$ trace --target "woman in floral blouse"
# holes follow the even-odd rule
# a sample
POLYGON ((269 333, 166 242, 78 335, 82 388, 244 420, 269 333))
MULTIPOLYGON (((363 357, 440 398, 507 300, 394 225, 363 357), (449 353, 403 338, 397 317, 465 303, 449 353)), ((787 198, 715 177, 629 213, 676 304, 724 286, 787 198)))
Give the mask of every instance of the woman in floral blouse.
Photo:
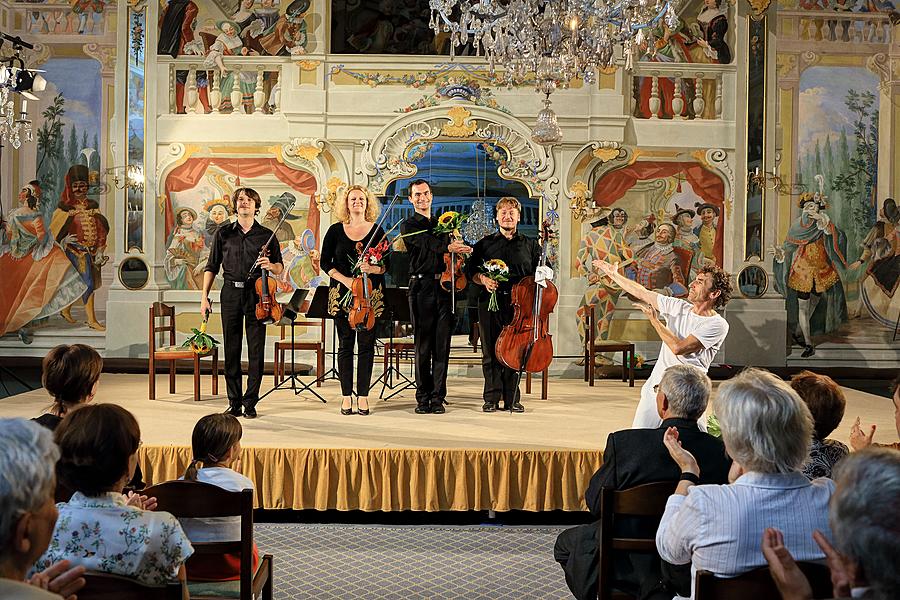
POLYGON ((111 404, 88 404, 68 414, 56 430, 56 440, 61 452, 57 467, 58 482, 76 491, 69 502, 57 504, 59 515, 48 549, 35 564, 36 572, 59 560, 68 559, 72 565, 82 565, 88 570, 122 575, 148 585, 160 585, 177 580, 185 581, 184 563, 194 550, 175 517, 166 512, 152 512, 156 500, 133 494, 123 495, 122 490, 133 474, 137 463, 136 453, 141 442, 139 426, 133 415, 122 407, 111 404))
POLYGON ((849 448, 841 442, 827 438, 836 428, 844 417, 846 400, 842 389, 834 380, 827 376, 816 374, 810 371, 803 371, 792 377, 791 386, 808 406, 812 415, 814 423, 813 437, 809 456, 802 472, 811 480, 820 477, 831 478, 834 466, 843 458, 849 454, 849 448))

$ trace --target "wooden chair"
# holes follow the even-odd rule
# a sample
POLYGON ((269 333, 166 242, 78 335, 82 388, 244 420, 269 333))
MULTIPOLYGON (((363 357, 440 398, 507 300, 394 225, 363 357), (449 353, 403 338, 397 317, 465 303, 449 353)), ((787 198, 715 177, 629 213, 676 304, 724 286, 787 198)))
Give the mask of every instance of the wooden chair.
POLYGON ((597 354, 622 351, 622 382, 629 381, 629 386, 634 387, 634 367, 635 347, 634 342, 614 340, 595 340, 595 314, 593 305, 588 305, 584 354, 584 381, 589 382, 590 387, 594 385, 595 365, 594 361, 597 354))
MULTIPOLYGON (((175 368, 177 360, 193 360, 194 401, 200 401, 200 359, 207 356, 212 356, 212 395, 218 395, 218 348, 199 354, 195 353, 190 347, 183 347, 176 344, 175 329, 175 311, 174 307, 156 301, 149 310, 149 399, 155 399, 155 378, 157 361, 169 361, 169 393, 175 393, 175 368), (168 333, 168 346, 157 346, 157 335, 168 333), (162 325, 157 325, 157 319, 161 319, 162 325)), ((161 335, 162 340, 167 336, 161 335)))
POLYGON ((675 490, 678 482, 670 481, 642 485, 620 491, 609 488, 602 488, 600 500, 601 516, 598 524, 599 560, 598 596, 600 600, 609 600, 632 599, 632 595, 613 591, 613 554, 617 551, 641 552, 658 556, 655 541, 655 534, 645 538, 615 538, 614 529, 616 519, 622 517, 640 517, 655 518, 657 522, 662 518, 667 500, 675 490))
POLYGON ((145 489, 142 493, 157 499, 159 510, 169 512, 177 518, 191 518, 240 517, 241 539, 227 542, 192 542, 194 556, 209 555, 240 554, 240 568, 239 595, 234 595, 234 582, 199 583, 195 593, 195 584, 190 582, 191 558, 187 560, 186 567, 192 600, 200 600, 208 598, 238 597, 242 600, 256 599, 273 600, 273 558, 271 554, 261 555, 256 572, 252 571, 253 543, 253 491, 248 489, 237 492, 232 492, 210 484, 180 480, 165 482, 145 489))
MULTIPOLYGON (((541 399, 547 400, 548 395, 548 369, 546 369, 541 372, 541 399)), ((526 386, 525 393, 527 394, 531 394, 532 380, 532 373, 527 371, 525 379, 526 386)))
MULTIPOLYGON (((720 578, 708 571, 698 571, 695 576, 695 585, 694 596, 695 600, 760 600, 770 598, 781 598, 768 567, 762 567, 733 578, 720 578)), ((807 578, 813 591, 813 599, 833 598, 833 593, 830 571, 825 564, 798 560, 797 565, 807 578)))
POLYGON ((403 338, 384 341, 383 346, 383 364, 384 372, 387 372, 389 364, 393 362, 396 369, 399 373, 401 358, 414 360, 415 350, 415 343, 413 339, 409 338, 403 338))
POLYGON ((316 354, 316 386, 321 387, 322 383, 321 378, 325 370, 325 319, 298 319, 290 325, 280 325, 280 335, 281 339, 275 342, 275 348, 274 381, 276 386, 283 381, 286 375, 285 358, 286 353, 291 351, 291 338, 287 331, 287 327, 315 327, 319 329, 318 339, 312 340, 293 340, 293 351, 304 350, 313 350, 316 354))
POLYGON ((80 600, 182 600, 182 584, 178 582, 169 583, 164 586, 149 586, 127 577, 111 574, 95 572, 88 572, 83 575, 86 581, 85 587, 78 591, 77 595, 80 600))

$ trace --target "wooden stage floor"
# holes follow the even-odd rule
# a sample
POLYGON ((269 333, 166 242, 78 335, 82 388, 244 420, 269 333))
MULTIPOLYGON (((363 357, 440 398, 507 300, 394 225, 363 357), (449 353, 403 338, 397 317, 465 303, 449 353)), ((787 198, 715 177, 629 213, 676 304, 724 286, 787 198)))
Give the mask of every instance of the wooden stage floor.
MULTIPOLYGON (((578 510, 590 474, 597 468, 608 433, 630 426, 642 382, 636 380, 634 388, 616 379, 599 380, 593 388, 580 380, 551 377, 548 400, 540 400, 540 380, 535 380, 531 395, 523 394, 524 414, 481 412, 482 379, 455 377, 448 382, 448 408, 444 415, 415 415, 414 391, 409 390, 386 402, 371 398, 372 415, 341 416, 339 382, 331 380, 316 390, 329 401, 325 405, 309 392, 296 397, 290 389, 276 391, 259 403, 257 420, 243 420, 243 471, 257 483, 259 505, 274 508, 324 508, 379 510, 462 510, 475 509, 578 510), (397 479, 410 482, 410 489, 397 490, 397 479)), ((201 379, 202 401, 193 402, 191 376, 178 375, 178 393, 169 395, 167 376, 157 376, 157 400, 148 400, 147 376, 103 373, 95 402, 116 402, 133 412, 140 423, 144 445, 140 461, 151 483, 178 476, 190 458, 191 429, 201 416, 227 408, 226 396, 211 397, 209 375, 201 379)), ((877 423, 876 441, 896 441, 891 400, 846 388, 848 405, 843 422, 832 437, 846 442, 851 424, 858 414, 864 424, 877 423)), ((45 391, 37 390, 0 401, 0 417, 35 417, 50 405, 45 391)), ((273 378, 266 376, 262 392, 270 388, 273 378)), ((220 378, 220 391, 224 392, 224 378, 220 378)))

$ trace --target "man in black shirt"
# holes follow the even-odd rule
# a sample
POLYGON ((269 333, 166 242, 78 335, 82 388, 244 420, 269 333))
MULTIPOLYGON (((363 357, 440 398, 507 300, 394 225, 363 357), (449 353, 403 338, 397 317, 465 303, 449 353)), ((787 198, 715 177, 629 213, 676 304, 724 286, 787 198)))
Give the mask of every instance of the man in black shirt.
POLYGON ((278 276, 283 270, 281 251, 275 238, 268 244, 269 254, 258 259, 259 252, 272 235, 272 231, 259 224, 255 218, 261 206, 261 197, 252 188, 238 188, 233 194, 237 219, 234 223, 219 227, 214 236, 204 275, 201 308, 202 315, 211 309, 208 293, 221 266, 225 280, 221 295, 221 314, 224 340, 225 374, 230 413, 235 416, 243 416, 254 419, 257 415, 255 407, 259 399, 259 390, 263 372, 266 331, 266 325, 255 318, 255 307, 259 300, 255 291, 255 281, 260 275, 260 269, 265 269, 278 276), (244 329, 246 329, 249 367, 246 393, 242 393, 241 355, 244 329))
POLYGON ((433 232, 436 222, 431 216, 432 192, 427 181, 419 179, 410 184, 409 199, 416 213, 401 223, 400 230, 408 251, 410 280, 409 287, 409 302, 415 342, 416 414, 445 413, 444 404, 446 393, 446 381, 451 339, 455 321, 451 305, 451 295, 441 288, 439 278, 444 269, 443 254, 450 252, 469 254, 473 249, 460 241, 451 241, 449 234, 438 235, 433 232))
POLYGON ((512 197, 504 197, 497 200, 496 211, 500 231, 484 238, 475 245, 473 253, 467 265, 467 271, 470 281, 482 287, 478 299, 479 328, 482 346, 482 362, 485 381, 483 395, 483 412, 496 412, 501 396, 505 403, 504 409, 522 413, 524 409, 519 400, 518 373, 502 364, 495 355, 495 345, 502 328, 511 321, 514 313, 510 294, 513 285, 528 275, 534 275, 539 263, 541 251, 539 243, 517 232, 517 226, 520 219, 521 206, 518 200, 512 197), (509 269, 508 282, 498 282, 483 275, 483 263, 491 259, 501 259, 509 269), (490 295, 496 290, 499 311, 488 311, 490 295))

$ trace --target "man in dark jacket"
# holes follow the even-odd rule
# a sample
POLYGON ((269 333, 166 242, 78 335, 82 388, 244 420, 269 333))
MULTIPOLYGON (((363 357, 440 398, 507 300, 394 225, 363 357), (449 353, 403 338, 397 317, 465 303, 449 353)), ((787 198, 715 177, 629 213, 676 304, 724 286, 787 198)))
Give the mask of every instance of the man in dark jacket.
MULTIPOLYGON (((720 440, 700 430, 697 423, 707 407, 711 385, 709 378, 701 370, 689 365, 676 365, 666 371, 657 389, 657 410, 663 421, 658 429, 629 429, 611 433, 608 438, 601 468, 592 477, 585 499, 592 515, 600 517, 600 492, 602 488, 624 490, 643 484, 668 481, 677 482, 680 476, 679 468, 671 460, 661 438, 668 427, 677 427, 683 447, 695 456, 700 464, 703 484, 727 484, 730 461, 720 440)), ((671 597, 676 593, 690 597, 690 565, 686 569, 662 563, 659 558, 647 555, 622 553, 614 558, 614 587, 636 594, 641 598, 671 597)), ((597 522, 565 530, 557 539, 553 555, 563 568, 568 586, 577 599, 597 598, 598 560, 597 522)), ((619 520, 616 524, 617 535, 653 536, 657 523, 619 520)))

